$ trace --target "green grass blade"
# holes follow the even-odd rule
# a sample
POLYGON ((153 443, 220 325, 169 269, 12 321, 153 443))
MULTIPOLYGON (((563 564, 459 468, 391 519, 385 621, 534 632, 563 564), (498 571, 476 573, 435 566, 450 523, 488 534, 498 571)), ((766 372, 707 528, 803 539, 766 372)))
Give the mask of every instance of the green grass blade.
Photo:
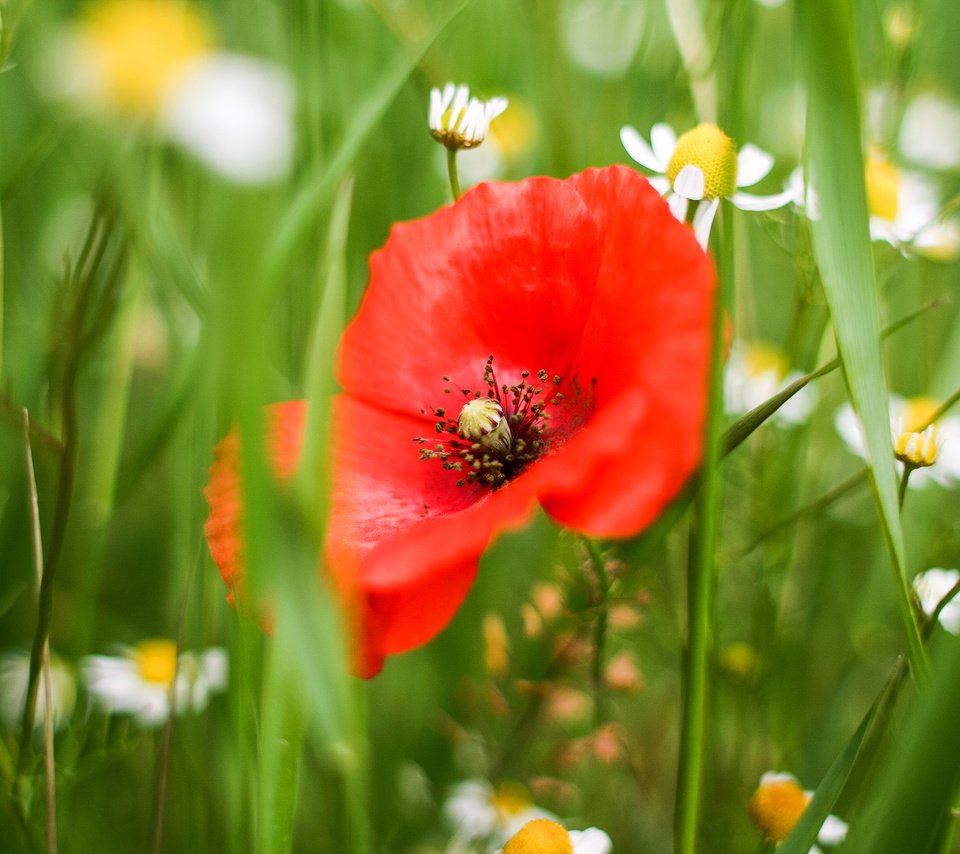
POLYGON ((924 692, 897 741, 892 754, 880 777, 877 795, 864 812, 862 819, 854 824, 844 850, 850 854, 890 854, 906 852, 928 852, 941 831, 943 822, 948 820, 960 780, 960 764, 956 761, 960 748, 960 729, 956 726, 960 716, 960 642, 951 638, 936 658, 928 690, 924 692))
POLYGON ((340 144, 329 161, 316 161, 301 183, 302 187, 293 198, 286 215, 276 228, 274 238, 268 246, 264 264, 267 286, 265 293, 269 302, 282 281, 290 261, 305 240, 312 234, 331 197, 363 145, 376 128, 383 115, 422 60, 425 54, 447 27, 469 4, 472 0, 461 0, 449 8, 428 34, 409 51, 401 51, 353 114, 340 144))
POLYGON ((905 549, 897 502, 897 487, 889 426, 888 404, 880 351, 880 318, 869 232, 859 114, 858 85, 852 45, 851 5, 833 0, 806 0, 797 4, 798 33, 808 93, 807 124, 807 155, 809 174, 818 199, 819 215, 812 220, 814 251, 821 273, 851 400, 863 424, 876 502, 894 573, 896 591, 915 673, 922 674, 926 669, 923 648, 904 579, 905 549))

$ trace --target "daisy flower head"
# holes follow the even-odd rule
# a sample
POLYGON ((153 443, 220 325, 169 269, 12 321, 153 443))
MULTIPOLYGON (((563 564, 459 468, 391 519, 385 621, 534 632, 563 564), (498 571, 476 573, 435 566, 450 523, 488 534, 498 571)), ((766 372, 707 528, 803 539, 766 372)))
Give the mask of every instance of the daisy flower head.
MULTIPOLYGON (((340 344, 338 374, 343 393, 333 399, 333 492, 325 562, 349 611, 360 674, 374 675, 386 656, 421 646, 446 626, 472 586, 481 553, 498 533, 524 525, 538 503, 554 519, 574 530, 601 536, 631 536, 652 521, 699 463, 709 347, 713 276, 709 260, 688 230, 674 219, 646 180, 632 169, 614 165, 559 180, 540 176, 515 183, 484 183, 422 220, 395 225, 385 246, 370 257, 370 285, 340 344)), ((205 494, 212 510, 205 529, 213 558, 233 590, 242 579, 242 496, 237 436, 233 433, 218 446, 205 494)), ((268 453, 295 462, 302 442, 305 403, 294 401, 272 407, 268 453)))
POLYGON ((497 854, 610 854, 612 845, 609 835, 595 827, 582 831, 569 831, 556 821, 542 818, 527 822, 520 830, 511 837, 497 854))
POLYGON ((469 95, 469 87, 449 82, 442 88, 431 88, 428 122, 432 137, 452 151, 474 148, 483 142, 489 131, 491 121, 505 111, 509 101, 503 97, 495 97, 485 101, 469 95))
POLYGON ((106 115, 145 122, 185 149, 215 173, 237 184, 261 184, 279 179, 288 171, 293 154, 293 86, 288 74, 278 66, 255 57, 219 50, 207 20, 191 6, 169 0, 103 0, 95 4, 64 33, 50 51, 44 85, 53 95, 77 105, 89 106, 106 115))
MULTIPOLYGON (((900 471, 905 463, 915 468, 908 483, 910 487, 919 488, 934 482, 949 488, 960 482, 960 416, 944 416, 929 426, 929 421, 939 408, 937 402, 929 397, 904 398, 891 394, 889 404, 891 436, 900 471)), ((838 433, 851 452, 866 460, 866 444, 860 420, 849 403, 845 403, 838 409, 834 421, 838 433)))
POLYGON ((768 175, 774 164, 773 156, 751 144, 744 145, 738 152, 729 136, 713 123, 702 124, 678 137, 673 129, 665 123, 657 123, 651 129, 650 144, 631 126, 621 127, 620 138, 629 156, 641 165, 660 176, 651 180, 660 193, 666 196, 673 214, 682 221, 687 221, 691 202, 696 203, 691 223, 700 245, 706 247, 720 199, 727 198, 738 208, 749 211, 770 210, 784 206, 795 198, 789 190, 770 196, 758 196, 740 192, 739 188, 752 186, 768 175))
POLYGON ((940 218, 940 196, 935 183, 927 176, 897 167, 886 155, 876 149, 869 149, 866 160, 866 186, 871 236, 874 241, 886 242, 906 253, 914 252, 932 260, 951 261, 960 255, 960 220, 940 218))
POLYGON ((523 786, 513 783, 501 783, 495 786, 483 780, 467 780, 455 785, 444 803, 444 814, 454 830, 455 839, 465 842, 483 840, 499 846, 528 822, 540 818, 554 819, 551 814, 535 806, 523 786))
MULTIPOLYGON (((955 587, 960 579, 960 570, 935 567, 918 574, 913 580, 913 588, 923 611, 928 617, 932 617, 943 598, 955 587)), ((960 598, 955 596, 940 611, 938 619, 943 628, 953 634, 960 634, 960 598)))
MULTIPOLYGON (((10 652, 0 657, 0 718, 10 728, 18 727, 23 715, 29 679, 30 655, 24 652, 10 652)), ((76 682, 73 669, 59 657, 51 654, 49 671, 50 675, 51 714, 54 729, 60 728, 70 717, 74 709, 76 697, 76 682)), ((44 724, 47 696, 41 671, 40 683, 38 687, 34 718, 34 728, 41 728, 44 724)))
MULTIPOLYGON (((735 341, 732 347, 724 375, 724 395, 726 411, 731 414, 743 414, 757 407, 802 376, 799 372, 789 370, 785 356, 774 346, 760 342, 735 341)), ((797 426, 807 421, 817 402, 816 389, 808 385, 791 397, 772 417, 773 421, 783 427, 797 426)))
MULTIPOLYGON (((748 805, 748 811, 755 824, 767 841, 777 843, 787 839, 813 796, 813 792, 804 790, 793 775, 785 772, 767 772, 762 775, 759 783, 748 805)), ((845 840, 848 830, 846 823, 831 814, 824 822, 818 834, 818 842, 823 845, 836 846, 845 840)), ((810 853, 820 850, 814 847, 810 853)))
POLYGON ((131 714, 142 726, 151 727, 161 725, 170 714, 171 697, 178 713, 186 711, 199 712, 205 708, 212 694, 221 692, 226 688, 228 664, 225 650, 212 647, 198 654, 184 652, 178 656, 176 646, 172 639, 146 639, 133 647, 123 648, 120 656, 91 655, 81 661, 81 673, 86 689, 95 703, 108 713, 131 714))

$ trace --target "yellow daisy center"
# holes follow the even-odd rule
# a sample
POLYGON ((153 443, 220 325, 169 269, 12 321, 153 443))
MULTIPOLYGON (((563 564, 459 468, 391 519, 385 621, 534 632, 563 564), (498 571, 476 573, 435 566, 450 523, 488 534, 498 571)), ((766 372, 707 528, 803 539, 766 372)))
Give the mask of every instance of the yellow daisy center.
POLYGON ((755 343, 748 346, 745 351, 744 359, 748 376, 757 377, 772 370, 779 379, 786 374, 786 362, 781 352, 775 347, 760 343, 755 343))
POLYGON ((902 423, 901 430, 908 433, 917 432, 928 424, 939 407, 937 401, 932 398, 924 396, 918 396, 907 400, 901 413, 902 423))
POLYGON ((573 846, 568 832, 560 825, 548 819, 536 819, 525 824, 521 830, 506 843, 503 850, 503 854, 573 854, 573 846))
POLYGON ((212 45, 206 27, 200 17, 183 6, 162 0, 109 0, 95 7, 80 26, 78 34, 80 45, 97 71, 104 97, 122 112, 138 114, 157 112, 168 89, 190 61, 209 51, 212 45))
POLYGON ((899 172, 895 166, 875 151, 868 152, 866 168, 866 188, 869 213, 884 220, 892 221, 896 219, 899 209, 899 192, 901 180, 899 172))
POLYGON ((784 777, 767 780, 760 785, 749 803, 749 814, 768 841, 781 842, 787 838, 808 804, 809 797, 796 781, 790 778, 784 777))
POLYGON ((507 819, 515 816, 530 808, 531 802, 525 788, 521 784, 508 782, 498 784, 494 789, 489 800, 490 804, 497 812, 501 819, 507 819))
POLYGON ((687 132, 680 137, 666 170, 666 176, 672 184, 684 166, 692 165, 697 167, 703 172, 705 181, 704 199, 732 196, 736 189, 738 163, 736 150, 730 137, 714 124, 705 123, 687 132))
POLYGON ((177 652, 176 645, 173 641, 166 639, 154 639, 141 642, 134 648, 133 657, 138 672, 143 681, 154 684, 169 686, 173 683, 176 671, 177 661, 177 652))

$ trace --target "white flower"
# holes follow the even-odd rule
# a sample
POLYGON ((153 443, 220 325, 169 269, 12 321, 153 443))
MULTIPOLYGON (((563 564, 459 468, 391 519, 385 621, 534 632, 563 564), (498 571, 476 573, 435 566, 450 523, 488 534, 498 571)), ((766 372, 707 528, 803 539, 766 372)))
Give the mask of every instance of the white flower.
MULTIPOLYGON (((785 772, 766 772, 761 777, 757 788, 747 806, 751 817, 766 840, 776 843, 782 842, 787 838, 806 809, 814 793, 803 789, 793 775, 785 772)), ((818 843, 832 847, 839 844, 845 840, 848 830, 847 824, 837 817, 829 814, 818 832, 818 843)), ((820 849, 815 846, 810 849, 810 854, 819 854, 820 849)))
MULTIPOLYGON (((924 613, 928 616, 932 616, 940 601, 950 592, 960 579, 960 570, 935 567, 916 575, 913 580, 913 587, 924 613)), ((939 613, 939 623, 952 634, 960 634, 960 596, 956 596, 939 613)))
POLYGON ((471 148, 481 144, 489 131, 491 121, 504 112, 508 105, 507 98, 496 97, 485 102, 470 96, 467 85, 457 86, 448 82, 443 89, 431 88, 428 124, 433 137, 450 149, 471 148))
POLYGON ((955 220, 939 220, 940 204, 939 192, 933 180, 916 172, 899 169, 879 152, 872 150, 867 154, 866 169, 866 184, 871 236, 875 241, 884 241, 904 251, 914 250, 918 253, 939 260, 950 260, 960 252, 960 224, 955 220))
MULTIPOLYGON (((932 466, 914 469, 907 484, 911 487, 923 487, 934 481, 945 487, 955 486, 960 480, 960 416, 947 416, 936 421, 937 437, 937 459, 932 466)), ((891 434, 894 442, 903 432, 916 432, 918 428, 924 425, 937 408, 937 403, 929 398, 921 397, 906 399, 891 394, 889 401, 891 434)), ((847 403, 838 408, 835 418, 835 427, 849 450, 866 460, 866 445, 861 424, 851 405, 847 403)), ((902 470, 902 465, 897 462, 898 470, 902 470)))
POLYGON ((462 841, 485 840, 495 845, 502 844, 528 822, 538 818, 554 818, 551 814, 534 806, 523 788, 514 784, 501 784, 495 787, 483 780, 470 780, 456 784, 444 804, 444 813, 454 828, 455 838, 462 841))
POLYGON ((936 92, 928 91, 915 96, 906 107, 900 127, 898 147, 904 156, 917 165, 927 169, 948 171, 960 168, 960 105, 954 100, 936 92))
POLYGON ((497 850, 496 854, 511 854, 515 851, 554 851, 572 848, 573 854, 609 854, 612 850, 612 843, 608 835, 602 830, 592 827, 582 831, 569 831, 552 819, 541 818, 527 822, 509 839, 504 847, 497 850))
MULTIPOLYGON (((18 727, 23 714, 29 677, 30 658, 29 653, 6 653, 0 659, 0 718, 11 728, 18 727)), ((63 725, 73 712, 76 695, 76 685, 72 669, 56 656, 50 655, 50 685, 52 720, 55 730, 63 725)), ((41 670, 34 716, 34 728, 43 727, 46 712, 46 691, 41 670)))
POLYGON ((95 702, 106 711, 131 714, 144 726, 158 726, 166 720, 170 712, 171 688, 177 712, 200 711, 205 708, 211 694, 225 690, 228 667, 226 652, 219 648, 210 648, 199 654, 183 653, 178 656, 174 642, 167 639, 153 639, 144 641, 131 648, 124 648, 121 656, 88 655, 81 663, 81 673, 87 690, 95 702))
POLYGON ((209 168, 231 181, 253 185, 275 180, 287 173, 293 153, 293 85, 289 76, 277 66, 253 57, 219 51, 205 18, 196 10, 172 0, 99 0, 56 39, 51 47, 41 86, 51 94, 81 108, 91 108, 105 116, 147 123, 194 155, 209 168))
POLYGON ((698 203, 691 223, 698 240, 704 248, 708 241, 712 224, 721 198, 727 198, 740 209, 751 211, 770 210, 781 207, 794 200, 794 194, 789 190, 770 196, 758 196, 739 192, 737 188, 753 186, 772 170, 773 156, 751 144, 744 145, 738 153, 729 137, 714 124, 702 124, 678 138, 670 125, 659 123, 652 126, 649 145, 633 127, 625 126, 620 130, 620 138, 628 154, 641 165, 663 177, 651 181, 661 194, 668 195, 671 210, 678 219, 685 221, 690 201, 698 203))
MULTIPOLYGON (((724 375, 724 398, 726 411, 731 414, 745 414, 760 405, 801 377, 801 373, 794 371, 788 372, 785 358, 776 348, 757 342, 752 343, 738 341, 733 344, 724 375)), ((771 420, 783 427, 796 426, 807 421, 817 402, 817 392, 813 386, 807 385, 791 397, 774 415, 771 420)))
POLYGON ((286 72, 271 63, 243 55, 218 52, 202 58, 191 64, 168 90, 161 109, 160 122, 170 138, 187 149, 209 168, 230 180, 246 184, 258 184, 275 181, 288 173, 294 148, 293 115, 294 97, 293 84, 286 72))

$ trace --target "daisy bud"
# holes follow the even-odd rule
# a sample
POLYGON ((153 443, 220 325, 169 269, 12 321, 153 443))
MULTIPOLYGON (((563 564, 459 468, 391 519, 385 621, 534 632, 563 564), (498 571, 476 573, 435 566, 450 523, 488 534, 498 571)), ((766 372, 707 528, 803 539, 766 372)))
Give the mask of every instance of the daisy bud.
POLYGON ((932 466, 936 461, 938 450, 938 435, 936 429, 931 425, 922 432, 900 432, 895 439, 894 449, 896 458, 906 465, 914 468, 932 466))
POLYGON ((447 83, 443 90, 432 88, 430 98, 429 123, 431 136, 452 151, 476 147, 484 141, 489 130, 490 122, 506 110, 508 103, 507 98, 499 97, 484 101, 470 97, 468 87, 464 85, 456 86, 452 83, 447 83))
POLYGON ((461 436, 465 439, 482 445, 499 454, 505 454, 509 452, 512 442, 512 437, 509 424, 505 418, 501 404, 496 399, 483 397, 472 400, 463 406, 458 419, 458 429, 461 436))

